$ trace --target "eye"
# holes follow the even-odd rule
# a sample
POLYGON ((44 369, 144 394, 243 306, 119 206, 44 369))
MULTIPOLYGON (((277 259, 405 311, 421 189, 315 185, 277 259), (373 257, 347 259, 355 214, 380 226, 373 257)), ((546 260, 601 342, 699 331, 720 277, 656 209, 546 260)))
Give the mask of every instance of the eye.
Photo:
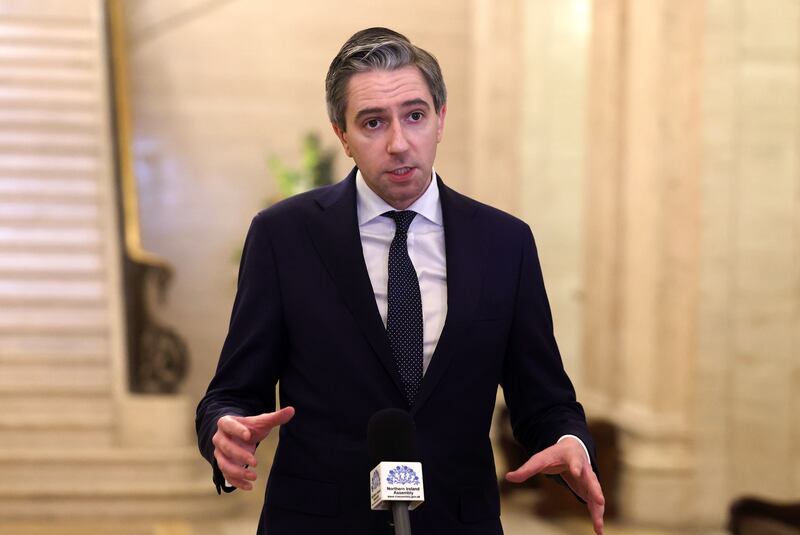
POLYGON ((412 121, 417 122, 421 120, 424 116, 423 112, 417 111, 413 111, 409 116, 409 117, 412 121))
POLYGON ((370 119, 364 123, 366 128, 369 129, 376 129, 380 125, 380 121, 377 119, 370 119))

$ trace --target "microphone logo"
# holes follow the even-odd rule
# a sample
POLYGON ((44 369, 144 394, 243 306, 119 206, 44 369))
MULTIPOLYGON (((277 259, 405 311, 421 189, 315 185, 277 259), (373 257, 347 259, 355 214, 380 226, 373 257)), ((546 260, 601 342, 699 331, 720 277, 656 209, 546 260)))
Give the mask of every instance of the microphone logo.
MULTIPOLYGON (((406 465, 400 465, 388 472, 387 479, 387 483, 394 485, 420 485, 420 480, 415 470, 406 465)), ((373 478, 373 484, 374 482, 374 476, 373 478)))
POLYGON ((372 471, 370 475, 371 501, 372 510, 387 509, 391 507, 392 502, 402 502, 407 505, 407 510, 412 510, 424 502, 423 476, 421 463, 400 461, 401 462, 382 461, 372 471))

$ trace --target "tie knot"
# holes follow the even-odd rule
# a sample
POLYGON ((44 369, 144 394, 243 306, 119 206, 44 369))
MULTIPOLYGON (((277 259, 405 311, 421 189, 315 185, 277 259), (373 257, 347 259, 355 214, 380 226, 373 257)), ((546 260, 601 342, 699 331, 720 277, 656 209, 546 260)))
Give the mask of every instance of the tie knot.
POLYGON ((401 211, 389 211, 381 215, 393 219, 396 224, 396 234, 406 234, 412 221, 417 214, 417 213, 411 210, 405 210, 401 211))

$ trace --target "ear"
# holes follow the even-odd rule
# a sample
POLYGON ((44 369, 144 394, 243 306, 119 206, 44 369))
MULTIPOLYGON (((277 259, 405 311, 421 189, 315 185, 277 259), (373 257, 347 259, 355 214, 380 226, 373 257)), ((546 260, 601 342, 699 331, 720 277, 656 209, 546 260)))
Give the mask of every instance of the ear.
POLYGON ((331 123, 334 132, 339 139, 347 156, 352 158, 352 154, 349 148, 349 144, 347 140, 347 133, 339 128, 335 123, 331 123))
POLYGON ((443 136, 443 132, 447 108, 445 103, 440 110, 438 114, 439 122, 437 129, 437 133, 436 140, 437 138, 437 143, 441 142, 443 136))

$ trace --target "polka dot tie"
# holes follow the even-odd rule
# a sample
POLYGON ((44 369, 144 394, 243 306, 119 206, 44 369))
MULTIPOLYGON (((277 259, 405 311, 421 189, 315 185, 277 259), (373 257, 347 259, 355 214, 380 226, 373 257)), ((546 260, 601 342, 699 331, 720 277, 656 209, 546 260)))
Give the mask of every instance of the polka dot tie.
POLYGON ((393 356, 397 364, 409 406, 413 405, 423 377, 423 322, 421 296, 418 278, 407 249, 407 231, 417 213, 412 211, 390 211, 381 215, 395 220, 396 232, 390 246, 388 262, 388 295, 387 332, 393 356))

